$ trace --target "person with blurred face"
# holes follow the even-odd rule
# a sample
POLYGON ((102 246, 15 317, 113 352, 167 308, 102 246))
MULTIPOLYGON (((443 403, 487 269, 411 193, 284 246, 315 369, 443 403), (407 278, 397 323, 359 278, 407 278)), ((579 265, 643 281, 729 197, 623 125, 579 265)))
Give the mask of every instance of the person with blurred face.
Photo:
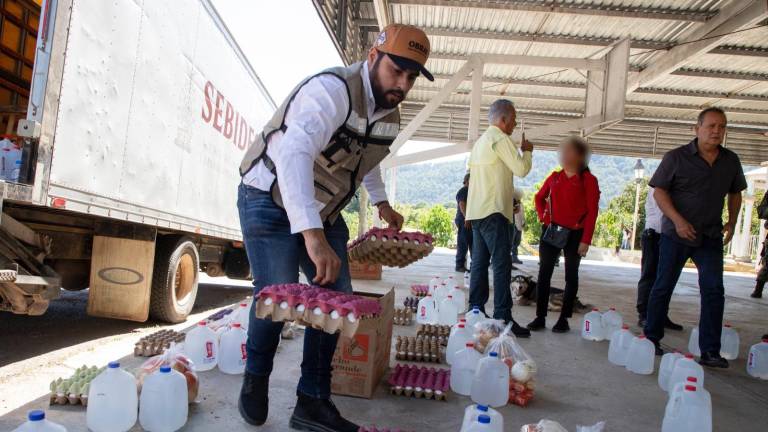
POLYGON ((489 265, 493 265, 494 297, 493 318, 513 323, 512 330, 517 337, 529 337, 531 333, 512 319, 512 298, 510 290, 511 274, 511 243, 509 226, 514 217, 514 193, 513 176, 525 177, 531 169, 533 145, 522 136, 519 144, 512 139, 511 135, 516 125, 516 113, 513 103, 506 99, 499 99, 490 105, 488 115, 489 127, 474 145, 468 163, 471 174, 469 185, 466 218, 471 224, 473 232, 472 259, 470 274, 470 308, 477 307, 484 312, 489 296, 489 265))
POLYGON ((748 186, 737 154, 722 146, 728 120, 723 110, 713 107, 700 112, 695 128, 696 136, 690 143, 667 152, 648 185, 655 188, 653 195, 663 214, 659 250, 658 274, 650 293, 647 309, 647 319, 644 330, 645 334, 656 346, 658 355, 664 354, 659 345, 663 334, 672 293, 686 262, 690 257, 698 269, 701 307, 699 326, 700 363, 705 366, 727 368, 729 362, 720 356, 720 344, 724 306, 723 248, 732 238, 742 199, 741 192, 748 186), (723 225, 722 210, 727 196, 728 221, 723 225))
POLYGON ((552 332, 563 333, 570 331, 568 320, 571 316, 578 291, 578 273, 581 259, 587 254, 593 235, 598 214, 600 192, 597 178, 591 173, 588 166, 590 152, 587 144, 583 139, 574 136, 568 138, 561 144, 559 153, 561 170, 551 173, 535 196, 534 200, 539 219, 542 224, 542 237, 539 243, 539 255, 540 263, 537 284, 537 301, 536 318, 526 327, 534 331, 546 328, 546 318, 550 294, 550 285, 555 265, 563 253, 565 260, 565 285, 562 308, 559 319, 552 328, 552 332), (548 241, 545 235, 549 230, 561 230, 567 239, 562 245, 548 241))
MULTIPOLYGON (((422 29, 393 23, 382 31, 364 61, 323 71, 304 80, 292 91, 248 149, 240 167, 242 182, 239 187, 238 206, 244 242, 251 267, 255 294, 268 285, 297 282, 300 269, 311 283, 347 293, 352 292, 346 247, 350 234, 340 214, 361 184, 365 186, 382 219, 391 227, 402 229, 403 217, 388 204, 379 164, 389 153, 389 147, 399 132, 400 118, 397 107, 404 99, 420 74, 433 81, 425 66, 431 47, 422 29)), ((290 428, 309 431, 357 432, 358 426, 342 417, 330 399, 331 362, 339 337, 307 326, 304 338, 303 358, 297 392, 298 399, 290 421, 290 428)), ((269 379, 283 324, 266 320, 252 319, 248 330, 246 370, 239 398, 239 412, 248 424, 259 426, 267 420, 269 379)))

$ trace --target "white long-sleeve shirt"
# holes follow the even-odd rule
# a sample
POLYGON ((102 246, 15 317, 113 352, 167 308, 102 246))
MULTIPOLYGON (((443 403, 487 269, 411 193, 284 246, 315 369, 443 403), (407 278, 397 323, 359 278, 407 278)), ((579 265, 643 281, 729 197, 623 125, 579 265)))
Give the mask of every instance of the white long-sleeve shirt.
MULTIPOLYGON (((278 131, 272 134, 267 145, 267 154, 274 163, 279 181, 282 199, 290 224, 292 234, 315 228, 323 228, 320 212, 324 205, 315 199, 313 165, 322 150, 327 146, 332 135, 345 121, 350 102, 344 82, 337 77, 329 74, 323 74, 309 80, 296 94, 286 114, 285 121, 287 132, 278 131)), ((245 184, 264 191, 269 191, 275 177, 261 160, 242 178, 245 184)), ((364 177, 363 185, 368 192, 372 203, 378 203, 387 200, 384 183, 379 165, 364 177)), ((391 113, 394 109, 377 109, 369 77, 367 61, 361 69, 367 102, 369 123, 373 123, 391 113)))
POLYGON ((654 188, 649 187, 645 204, 645 229, 652 229, 657 233, 661 233, 661 220, 663 214, 658 205, 654 197, 654 188))

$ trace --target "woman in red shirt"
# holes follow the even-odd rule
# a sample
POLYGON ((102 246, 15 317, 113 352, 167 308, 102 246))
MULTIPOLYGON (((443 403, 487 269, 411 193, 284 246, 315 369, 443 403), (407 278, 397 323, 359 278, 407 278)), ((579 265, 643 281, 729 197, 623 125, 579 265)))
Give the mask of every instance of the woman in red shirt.
POLYGON ((579 137, 569 137, 560 145, 560 164, 564 169, 551 173, 535 196, 535 204, 539 219, 543 225, 542 234, 553 223, 570 230, 565 246, 561 248, 555 246, 543 240, 539 241, 539 252, 540 264, 537 285, 537 316, 527 327, 531 330, 544 330, 550 292, 550 284, 554 268, 562 251, 565 259, 565 286, 563 302, 560 318, 552 328, 552 332, 563 333, 570 330, 567 319, 571 317, 578 289, 578 270, 581 258, 586 255, 591 243, 598 211, 600 192, 597 179, 588 169, 589 151, 587 143, 579 137))

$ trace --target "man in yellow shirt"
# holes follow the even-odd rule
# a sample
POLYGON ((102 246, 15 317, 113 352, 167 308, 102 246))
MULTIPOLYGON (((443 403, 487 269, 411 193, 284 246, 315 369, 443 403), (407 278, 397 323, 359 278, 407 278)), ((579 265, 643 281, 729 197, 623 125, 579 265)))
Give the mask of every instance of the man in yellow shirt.
POLYGON ((530 337, 530 332, 512 320, 512 299, 510 290, 511 274, 511 243, 509 225, 514 218, 513 185, 513 176, 525 177, 531 169, 533 145, 523 137, 519 147, 510 137, 516 125, 516 113, 513 103, 506 99, 498 99, 489 108, 489 127, 474 145, 469 160, 470 179, 466 213, 466 219, 471 222, 473 233, 472 259, 469 302, 471 307, 477 307, 485 313, 485 306, 489 297, 489 264, 493 264, 494 288, 494 305, 493 318, 513 323, 513 333, 519 337, 530 337))

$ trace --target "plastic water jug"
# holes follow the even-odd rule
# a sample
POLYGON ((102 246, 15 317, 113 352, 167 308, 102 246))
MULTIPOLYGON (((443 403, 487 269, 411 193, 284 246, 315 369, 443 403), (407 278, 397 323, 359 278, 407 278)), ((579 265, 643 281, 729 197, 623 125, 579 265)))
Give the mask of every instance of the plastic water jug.
POLYGON ((662 390, 667 391, 667 392, 671 390, 669 387, 669 381, 673 372, 676 361, 685 357, 677 351, 673 352, 664 354, 662 357, 659 369, 658 379, 658 383, 662 390))
POLYGON ((626 368, 630 371, 638 374, 647 375, 652 374, 654 370, 655 352, 655 345, 643 335, 633 338, 627 355, 626 368))
POLYGON ((621 315, 612 306, 607 312, 602 315, 602 324, 604 331, 604 338, 610 340, 614 332, 621 329, 623 325, 623 319, 621 315))
POLYGON ((456 352, 451 366, 450 387, 455 393, 467 396, 471 395, 472 385, 479 362, 483 357, 474 347, 474 342, 467 342, 464 348, 456 352))
POLYGON ((445 283, 442 283, 437 286, 433 295, 438 311, 443 301, 447 296, 449 291, 445 283))
POLYGON ((484 315, 480 311, 478 307, 473 307, 472 311, 465 314, 466 324, 467 328, 473 331, 475 324, 479 322, 484 319, 484 315))
POLYGON ((453 287, 449 292, 448 295, 452 297, 457 309, 458 313, 464 313, 466 310, 466 295, 462 289, 457 287, 453 287))
POLYGON ((497 352, 491 352, 488 356, 483 358, 479 361, 476 373, 472 383, 471 394, 471 399, 477 404, 495 407, 500 407, 506 405, 509 397, 509 367, 498 356, 497 352))
POLYGON ((494 429, 491 424, 491 420, 490 416, 482 414, 484 415, 479 415, 477 421, 471 424, 471 425, 467 430, 467 432, 486 432, 493 431, 494 429))
POLYGON ((751 347, 748 355, 747 364, 747 370, 748 374, 759 379, 768 380, 768 338, 766 338, 751 347))
POLYGON ((677 383, 674 388, 670 388, 669 396, 668 401, 680 395, 684 391, 685 387, 690 385, 695 386, 707 403, 707 404, 711 406, 711 396, 709 392, 701 386, 700 386, 696 377, 691 376, 686 378, 684 382, 677 383))
POLYGON ((449 339, 459 328, 459 325, 463 324, 465 328, 469 328, 466 325, 466 319, 464 318, 459 318, 457 323, 452 326, 451 327, 449 335, 449 339))
POLYGON ((28 413, 28 420, 17 428, 12 431, 15 432, 66 432, 66 428, 56 423, 46 420, 44 411, 40 410, 33 410, 28 413))
POLYGON ((427 296, 423 297, 419 302, 417 306, 417 311, 416 320, 418 324, 433 324, 437 322, 437 311, 435 302, 432 294, 427 294, 427 296))
POLYGON ((218 359, 218 339, 216 333, 205 325, 205 321, 200 321, 197 326, 188 332, 185 337, 184 350, 194 364, 196 371, 207 371, 216 367, 218 359))
POLYGON ((734 330, 730 324, 725 324, 722 329, 721 338, 721 344, 720 353, 722 357, 728 360, 734 360, 738 358, 740 346, 740 339, 738 334, 735 329, 734 330))
POLYGON ((662 426, 662 432, 712 432, 712 420, 711 403, 708 405, 706 400, 702 393, 698 391, 697 387, 692 385, 685 385, 683 392, 669 399, 662 426))
POLYGON ((463 349, 467 343, 473 340, 473 334, 466 328, 464 324, 460 323, 456 326, 456 331, 449 336, 446 349, 446 363, 451 365, 457 352, 463 349))
POLYGON ((701 354, 699 346, 699 327, 694 327, 691 331, 691 333, 688 344, 688 351, 698 358, 701 354))
POLYGON ((439 324, 444 325, 448 325, 452 326, 458 322, 458 311, 454 302, 452 296, 448 295, 445 299, 442 300, 438 309, 438 320, 439 324))
POLYGON ((433 295, 434 295, 437 288, 441 285, 442 281, 439 276, 435 275, 430 281, 429 284, 429 293, 433 295))
POLYGON ((693 355, 687 353, 684 358, 681 358, 674 362, 674 366, 671 373, 667 387, 667 391, 673 390, 676 384, 685 382, 687 377, 696 377, 699 386, 704 387, 704 370, 694 359, 693 355))
POLYGON ((171 432, 180 429, 187 422, 188 409, 187 381, 183 375, 167 366, 162 366, 159 370, 151 374, 145 378, 140 397, 140 407, 139 422, 144 429, 150 432, 171 432))
POLYGON ((249 327, 250 319, 250 309, 251 307, 250 302, 241 302, 238 306, 230 315, 230 323, 236 322, 240 324, 243 330, 247 331, 249 327))
POLYGON ((585 315, 582 326, 582 337, 585 339, 595 341, 602 341, 605 337, 602 322, 602 315, 596 307, 593 310, 585 315))
POLYGON ((628 352, 634 336, 629 330, 628 325, 622 325, 622 329, 614 331, 610 341, 608 354, 608 358, 611 363, 618 366, 625 366, 628 352))
POLYGON ((452 289, 457 287, 457 284, 453 276, 449 276, 444 282, 448 291, 452 290, 452 289))
POLYGON ((464 287, 467 289, 469 289, 470 285, 470 272, 465 272, 463 277, 464 279, 464 287))
POLYGON ((220 342, 220 357, 218 363, 219 368, 223 373, 239 375, 244 373, 247 355, 246 350, 246 346, 247 334, 240 324, 236 322, 231 325, 231 328, 222 334, 220 342))
POLYGON ((503 418, 501 414, 494 409, 487 406, 472 404, 466 408, 460 432, 465 432, 475 423, 476 423, 480 415, 486 415, 490 417, 491 430, 499 432, 503 432, 503 418))
POLYGON ((133 427, 137 420, 138 400, 138 391, 135 377, 127 371, 121 369, 119 362, 110 362, 105 370, 93 379, 90 384, 86 417, 87 427, 94 432, 108 432, 127 431, 133 427))

